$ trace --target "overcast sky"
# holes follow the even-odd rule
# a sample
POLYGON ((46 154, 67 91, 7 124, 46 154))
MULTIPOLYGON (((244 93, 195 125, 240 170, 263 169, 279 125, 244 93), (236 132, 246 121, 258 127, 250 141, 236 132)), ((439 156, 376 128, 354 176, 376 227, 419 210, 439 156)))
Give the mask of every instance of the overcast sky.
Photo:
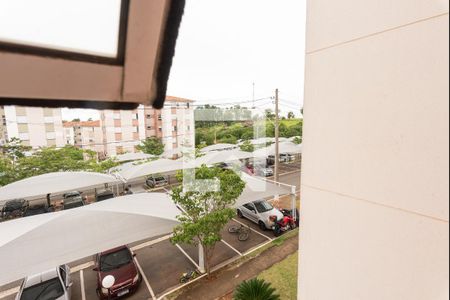
MULTIPOLYGON (((305 2, 301 0, 188 0, 177 44, 176 53, 169 81, 168 95, 190 98, 202 103, 220 104, 239 102, 252 99, 254 82, 256 99, 273 96, 275 88, 280 88, 281 108, 284 112, 301 108, 303 101, 303 91, 305 24, 305 2)), ((0 39, 18 39, 51 45, 62 46, 80 51, 102 53, 106 55, 114 55, 118 37, 114 34, 118 26, 119 0, 0 0, 0 39), (44 17, 36 12, 46 6, 51 13, 44 17), (13 10, 20 12, 20 18, 15 14, 9 13, 13 10), (29 26, 31 21, 35 22, 34 26, 29 26), (55 27, 55 22, 61 26, 55 27)), ((97 117, 97 113, 86 110, 65 110, 64 115, 65 119, 97 117)), ((274 107, 270 100, 256 102, 266 108, 274 107)))

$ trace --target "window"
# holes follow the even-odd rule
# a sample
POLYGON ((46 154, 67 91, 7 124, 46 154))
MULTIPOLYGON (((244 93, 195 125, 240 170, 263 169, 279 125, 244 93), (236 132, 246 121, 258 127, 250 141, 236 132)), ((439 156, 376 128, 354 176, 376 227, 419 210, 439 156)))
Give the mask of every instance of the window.
POLYGON ((19 123, 27 124, 28 122, 28 118, 25 116, 17 116, 17 123, 18 123, 21 124, 19 123))
POLYGON ((30 1, 22 0, 0 1, 0 40, 20 45, 36 46, 41 48, 66 51, 108 57, 116 57, 118 52, 121 2, 120 0, 81 0, 71 1, 49 0, 30 1), (45 20, 38 12, 44 9, 50 10, 53 14, 46 14, 45 20), (101 13, 103 22, 98 22, 98 17, 101 13), (102 37, 100 43, 98 36, 102 37))
POLYGON ((150 114, 148 114, 146 115, 147 119, 151 119, 152 117, 152 115, 150 114))
POLYGON ((160 120, 161 122, 162 118, 161 114, 160 113, 158 116, 158 120, 160 120))
POLYGON ((253 205, 254 204, 249 203, 247 204, 246 204, 243 206, 249 210, 254 211, 255 211, 255 209, 253 205))
POLYGON ((173 132, 174 130, 175 132, 179 130, 178 129, 177 126, 174 126, 173 128, 173 132))
POLYGON ((175 47, 176 38, 184 6, 184 1, 78 0, 42 0, 38 1, 18 0, 0 1, 0 83, 0 98, 2 104, 14 105, 39 101, 39 106, 65 106, 107 108, 114 107, 130 109, 136 107, 136 103, 151 105, 158 98, 157 106, 161 106, 164 99, 161 94, 167 81, 173 56, 169 54, 175 47), (150 100, 148 95, 155 95, 150 100))
POLYGON ((152 130, 152 126, 147 126, 147 130, 152 130))

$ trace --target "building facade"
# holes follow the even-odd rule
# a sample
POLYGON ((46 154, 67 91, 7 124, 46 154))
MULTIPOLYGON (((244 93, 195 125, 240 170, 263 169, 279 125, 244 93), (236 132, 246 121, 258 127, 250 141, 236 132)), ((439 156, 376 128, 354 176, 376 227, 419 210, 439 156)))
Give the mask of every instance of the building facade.
POLYGON ((21 140, 23 145, 30 146, 34 149, 42 147, 63 147, 65 144, 63 133, 62 113, 60 108, 22 107, 24 106, 1 106, 0 111, 1 124, 0 127, 0 143, 4 143, 12 138, 17 138, 21 140))
POLYGON ((145 138, 155 137, 159 138, 165 146, 165 156, 172 158, 180 155, 183 143, 191 143, 195 142, 194 131, 194 116, 192 100, 168 96, 164 108, 160 110, 156 110, 151 107, 141 106, 134 110, 130 111, 107 110, 101 111, 101 126, 103 131, 104 145, 106 155, 110 157, 125 153, 131 153, 138 152, 136 148, 145 138))
POLYGON ((141 109, 136 109, 134 110, 105 110, 101 111, 101 120, 100 120, 102 131, 104 148, 106 157, 110 157, 126 153, 132 153, 136 152, 136 146, 139 145, 141 140, 145 139, 144 120, 144 111, 141 109))
POLYGON ((99 157, 102 158, 105 156, 105 150, 103 136, 103 131, 99 120, 95 121, 75 122, 65 122, 63 126, 64 126, 64 139, 66 144, 70 144, 75 146, 81 149, 90 150, 98 153, 99 157))
POLYGON ((195 122, 194 118, 193 101, 188 99, 168 96, 165 103, 165 107, 160 110, 156 110, 150 107, 144 107, 145 117, 145 137, 156 137, 161 139, 165 147, 165 156, 170 158, 180 156, 182 151, 182 146, 185 144, 189 144, 194 145, 195 141, 194 130, 195 122))
POLYGON ((425 299, 442 300, 449 299, 449 33, 449 2, 440 0, 396 1, 367 1, 355 0, 337 1, 315 0, 308 3, 303 152, 301 194, 300 265, 298 299, 332 300, 421 300, 425 299))

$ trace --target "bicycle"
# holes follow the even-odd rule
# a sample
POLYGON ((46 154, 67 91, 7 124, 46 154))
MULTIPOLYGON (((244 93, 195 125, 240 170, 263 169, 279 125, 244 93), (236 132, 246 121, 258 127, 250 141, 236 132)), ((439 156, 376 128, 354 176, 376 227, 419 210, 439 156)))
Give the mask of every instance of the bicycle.
POLYGON ((228 228, 228 232, 234 234, 238 234, 238 240, 240 241, 244 241, 248 240, 250 232, 250 231, 249 227, 242 225, 232 225, 228 228))
POLYGON ((180 283, 184 284, 185 283, 189 282, 189 281, 194 279, 198 277, 198 275, 197 271, 193 270, 192 270, 185 273, 183 273, 180 278, 180 283))

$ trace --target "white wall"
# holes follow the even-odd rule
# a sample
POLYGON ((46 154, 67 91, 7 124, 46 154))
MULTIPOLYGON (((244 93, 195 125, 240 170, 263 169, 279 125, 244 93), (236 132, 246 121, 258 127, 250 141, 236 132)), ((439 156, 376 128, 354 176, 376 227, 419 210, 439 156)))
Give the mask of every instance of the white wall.
POLYGON ((448 191, 449 171, 449 154, 448 33, 448 1, 437 0, 397 1, 371 1, 351 0, 337 1, 315 0, 309 2, 308 8, 303 157, 299 296, 300 300, 349 300, 448 299, 449 279, 449 195, 448 191))

